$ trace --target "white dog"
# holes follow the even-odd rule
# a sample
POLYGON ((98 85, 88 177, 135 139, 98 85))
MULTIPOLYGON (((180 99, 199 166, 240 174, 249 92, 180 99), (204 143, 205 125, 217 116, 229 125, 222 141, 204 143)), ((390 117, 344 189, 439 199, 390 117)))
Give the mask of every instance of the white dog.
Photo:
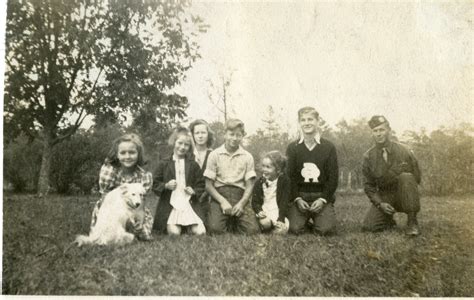
POLYGON ((101 245, 114 244, 124 244, 132 242, 134 238, 133 234, 125 231, 126 223, 130 221, 133 223, 143 222, 144 214, 144 207, 143 200, 146 192, 142 184, 138 183, 124 184, 120 186, 108 193, 98 211, 96 224, 92 229, 89 236, 83 235, 78 235, 74 241, 80 246, 84 244, 97 244, 101 245))

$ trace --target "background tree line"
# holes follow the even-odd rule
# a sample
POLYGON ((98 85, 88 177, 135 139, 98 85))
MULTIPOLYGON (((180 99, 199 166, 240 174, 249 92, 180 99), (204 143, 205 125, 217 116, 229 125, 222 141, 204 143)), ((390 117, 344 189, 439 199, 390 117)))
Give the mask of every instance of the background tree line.
MULTIPOLYGON (((125 126, 114 120, 98 122, 88 130, 80 129, 56 147, 53 152, 50 180, 51 188, 57 193, 75 193, 88 194, 97 189, 98 171, 114 139, 125 132, 136 132, 143 138, 148 160, 147 168, 152 171, 161 157, 169 154, 171 150, 166 141, 172 127, 180 121, 162 126, 153 119, 137 118, 129 126, 125 126)), ((398 138, 413 150, 419 161, 423 174, 422 191, 427 194, 438 195, 473 192, 474 127, 470 124, 462 124, 452 128, 442 127, 429 133, 425 131, 406 131, 398 138)), ((342 120, 332 128, 322 120, 323 135, 336 144, 340 169, 339 191, 362 192, 364 178, 361 172, 362 155, 373 144, 366 118, 348 121, 342 120)), ((17 192, 36 191, 41 161, 41 147, 38 139, 31 139, 24 135, 21 135, 5 145, 4 152, 4 186, 17 192)), ((244 145, 254 157, 258 167, 258 163, 262 154, 271 150, 278 150, 284 153, 288 144, 298 137, 289 135, 279 122, 270 106, 267 115, 262 118, 264 126, 245 138, 244 145)), ((223 122, 212 122, 211 126, 216 133, 217 138, 216 147, 223 143, 223 122)))
MULTIPOLYGON (((116 1, 24 0, 10 0, 7 5, 4 108, 4 186, 17 191, 37 191, 40 196, 51 189, 60 193, 90 193, 95 187, 99 168, 113 140, 124 132, 136 132, 142 137, 149 155, 149 167, 152 171, 160 156, 170 152, 165 143, 172 127, 187 118, 188 98, 173 92, 185 77, 186 72, 200 56, 196 36, 205 33, 208 27, 201 18, 187 12, 191 1, 127 0, 116 1), (93 118, 93 126, 86 130, 82 126, 87 117, 93 118)), ((469 192, 473 190, 473 124, 462 124, 454 128, 440 128, 430 133, 409 131, 399 137, 411 146, 417 154, 424 174, 423 189, 429 193, 444 194, 455 192, 469 192)), ((363 181, 360 166, 362 155, 371 146, 371 137, 365 119, 339 122, 334 128, 322 121, 323 135, 333 141, 338 149, 340 169, 340 189, 352 191, 361 190, 363 181)), ((269 107, 266 115, 262 116, 264 126, 245 139, 244 144, 258 163, 261 153, 271 150, 285 151, 287 144, 296 137, 288 135, 288 127, 279 122, 273 109, 269 107)), ((227 91, 233 77, 231 72, 210 87, 216 92, 209 94, 210 100, 218 106, 226 119, 233 111, 227 91)), ((217 134, 217 146, 223 142, 223 123, 213 121, 212 126, 217 134)))

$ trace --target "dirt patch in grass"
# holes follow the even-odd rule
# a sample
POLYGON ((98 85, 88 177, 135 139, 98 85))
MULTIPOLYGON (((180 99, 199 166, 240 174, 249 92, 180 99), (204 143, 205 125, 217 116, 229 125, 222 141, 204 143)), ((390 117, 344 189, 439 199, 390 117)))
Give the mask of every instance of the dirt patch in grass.
MULTIPOLYGON (((472 296, 473 260, 473 197, 461 197, 423 198, 420 219, 423 235, 415 239, 404 237, 405 216, 397 216, 398 228, 389 232, 372 234, 360 232, 361 221, 369 205, 364 196, 339 196, 336 206, 339 221, 338 236, 321 237, 310 234, 283 237, 267 235, 244 236, 232 235, 193 237, 183 236, 176 238, 156 235, 152 242, 135 242, 129 246, 111 247, 70 247, 75 234, 88 232, 94 197, 73 197, 51 196, 41 199, 31 195, 5 195, 3 203, 4 213, 2 294, 67 295, 196 295, 273 296, 472 296)), ((157 201, 152 201, 151 206, 155 206, 157 201)))

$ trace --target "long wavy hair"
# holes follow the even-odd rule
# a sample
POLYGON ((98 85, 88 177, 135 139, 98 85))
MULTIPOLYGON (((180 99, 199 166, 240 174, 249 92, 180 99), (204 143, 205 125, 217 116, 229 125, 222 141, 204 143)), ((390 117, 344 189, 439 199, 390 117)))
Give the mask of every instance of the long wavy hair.
POLYGON ((205 120, 201 119, 196 119, 189 125, 189 129, 193 137, 194 144, 196 142, 194 138, 194 128, 198 125, 205 125, 206 129, 208 133, 208 137, 207 142, 206 144, 208 148, 211 148, 215 141, 215 135, 214 133, 207 122, 205 120))
POLYGON ((115 167, 121 167, 120 162, 118 158, 118 148, 121 143, 126 142, 130 142, 136 145, 138 154, 137 165, 142 166, 146 164, 144 156, 144 147, 142 142, 140 138, 137 134, 129 133, 131 134, 125 134, 121 136, 114 141, 110 150, 108 154, 105 159, 105 163, 110 164, 115 167))

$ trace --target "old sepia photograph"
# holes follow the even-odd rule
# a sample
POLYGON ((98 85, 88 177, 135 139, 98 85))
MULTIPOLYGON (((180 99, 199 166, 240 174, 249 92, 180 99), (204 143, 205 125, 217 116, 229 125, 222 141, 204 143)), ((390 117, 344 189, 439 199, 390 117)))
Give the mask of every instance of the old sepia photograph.
POLYGON ((312 1, 70 0, 7 0, 1 4, 0 83, 3 113, 2 250, 1 275, 2 295, 91 296, 388 297, 474 297, 474 257, 474 1, 312 1))

